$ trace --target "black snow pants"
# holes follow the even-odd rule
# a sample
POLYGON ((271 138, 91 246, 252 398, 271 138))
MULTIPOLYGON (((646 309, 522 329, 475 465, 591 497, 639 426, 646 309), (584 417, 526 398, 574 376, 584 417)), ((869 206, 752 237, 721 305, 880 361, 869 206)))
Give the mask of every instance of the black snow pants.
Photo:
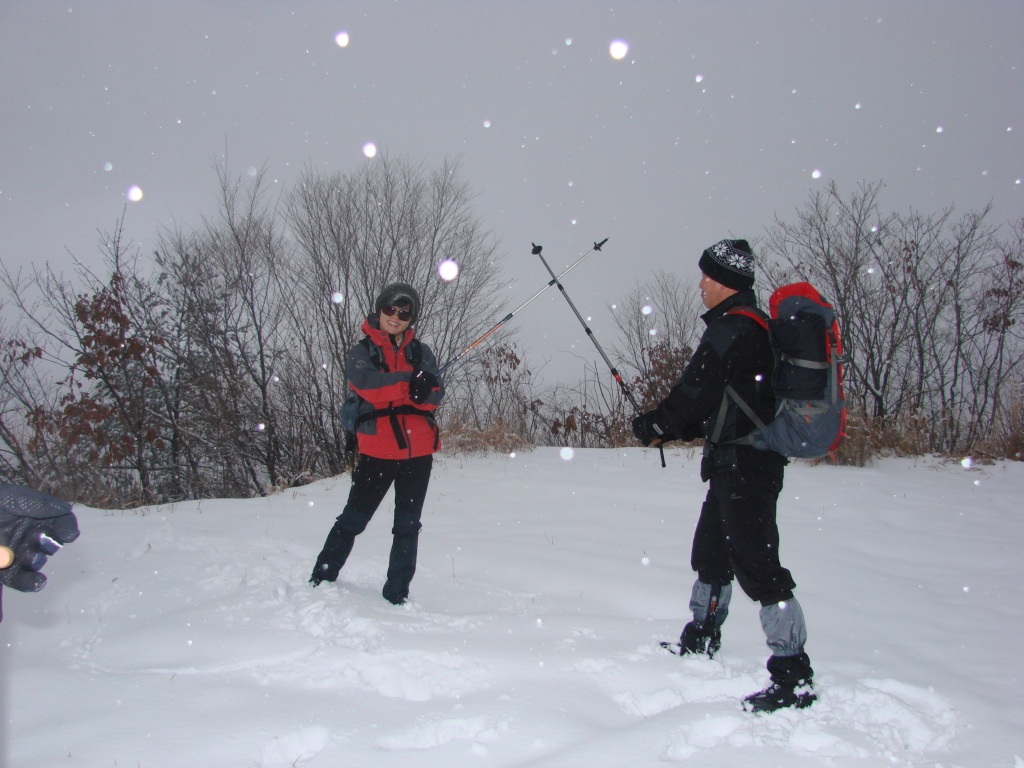
POLYGON ((780 461, 740 461, 727 469, 710 474, 710 484, 694 535, 690 564, 704 583, 729 583, 735 577, 743 591, 752 599, 765 605, 791 599, 796 585, 789 571, 779 563, 779 534, 776 522, 776 505, 783 483, 785 462, 780 461))
POLYGON ((415 573, 422 509, 430 478, 433 456, 429 455, 410 459, 390 460, 361 455, 356 467, 347 503, 328 535, 313 572, 314 583, 321 580, 334 581, 350 554, 356 536, 364 531, 393 483, 395 490, 395 504, 392 546, 386 582, 383 591, 384 597, 394 603, 402 603, 408 596, 410 583, 415 573))

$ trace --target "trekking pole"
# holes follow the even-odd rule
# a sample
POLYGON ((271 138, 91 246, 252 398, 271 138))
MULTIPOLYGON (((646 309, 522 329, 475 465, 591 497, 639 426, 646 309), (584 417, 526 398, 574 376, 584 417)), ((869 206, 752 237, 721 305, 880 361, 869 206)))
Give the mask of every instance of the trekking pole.
POLYGON ((592 248, 585 253, 578 259, 565 269, 561 274, 556 276, 551 272, 553 279, 514 310, 510 312, 489 330, 438 370, 438 376, 459 360, 511 319, 517 313, 525 307, 551 286, 557 283, 558 279, 565 275, 589 256, 596 251, 601 251, 601 247, 607 242, 608 238, 594 243, 592 248))
MULTIPOLYGON (((538 256, 553 279, 559 290, 582 325, 586 333, 610 370, 615 380, 618 384, 623 394, 632 405, 637 415, 643 415, 643 411, 631 390, 627 386, 618 370, 613 364, 596 338, 593 332, 565 290, 563 285, 559 282, 561 275, 557 277, 542 253, 542 247, 534 243, 532 253, 538 256)), ((663 447, 659 441, 658 446, 661 457, 662 468, 666 466, 663 447)))

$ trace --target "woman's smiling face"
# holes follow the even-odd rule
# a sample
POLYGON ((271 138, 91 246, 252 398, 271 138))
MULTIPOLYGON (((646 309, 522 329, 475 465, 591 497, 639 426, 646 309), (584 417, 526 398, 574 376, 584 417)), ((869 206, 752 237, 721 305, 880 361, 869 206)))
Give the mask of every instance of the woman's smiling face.
POLYGON ((379 314, 379 323, 382 330, 394 336, 402 334, 409 326, 412 318, 407 314, 411 307, 409 304, 397 304, 382 308, 379 314), (400 315, 405 314, 408 319, 401 319, 400 315), (391 310, 396 310, 391 315, 387 312, 391 310))

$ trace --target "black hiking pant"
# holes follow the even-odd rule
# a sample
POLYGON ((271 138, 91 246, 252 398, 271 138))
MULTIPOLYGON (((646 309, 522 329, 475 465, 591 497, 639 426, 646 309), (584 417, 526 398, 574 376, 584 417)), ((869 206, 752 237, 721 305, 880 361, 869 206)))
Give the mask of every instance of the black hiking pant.
POLYGON ((783 485, 785 463, 764 461, 747 461, 711 475, 709 488, 694 535, 690 563, 701 581, 710 584, 731 582, 734 576, 745 593, 752 599, 765 605, 791 599, 796 585, 789 571, 779 563, 779 534, 776 522, 776 504, 783 485))
POLYGON ((410 459, 390 460, 361 455, 355 469, 347 503, 328 535, 313 572, 314 584, 321 580, 334 581, 350 554, 356 536, 364 531, 391 486, 395 486, 395 504, 392 546, 386 583, 383 589, 384 597, 394 603, 401 603, 407 598, 411 581, 415 573, 422 509, 430 478, 433 456, 429 455, 410 459))

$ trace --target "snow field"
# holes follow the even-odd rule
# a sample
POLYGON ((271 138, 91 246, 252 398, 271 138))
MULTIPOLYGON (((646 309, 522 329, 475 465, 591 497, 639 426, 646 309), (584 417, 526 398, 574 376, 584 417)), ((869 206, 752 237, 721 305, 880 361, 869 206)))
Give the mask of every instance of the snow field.
POLYGON ((934 461, 886 460, 869 469, 791 466, 780 505, 783 561, 794 573, 808 622, 819 701, 807 710, 758 717, 741 711, 739 700, 768 683, 757 609, 737 588, 717 659, 677 658, 657 646, 676 637, 687 617, 690 538, 704 490, 696 476, 697 456, 671 450, 666 471, 648 450, 578 450, 568 462, 554 448, 522 455, 438 459, 425 509, 419 568, 408 605, 393 607, 380 596, 390 543, 390 495, 356 546, 338 582, 313 589, 306 582, 317 551, 348 493, 347 475, 260 499, 203 501, 120 512, 79 509, 84 536, 50 561, 48 587, 36 596, 5 593, 4 670, 9 766, 374 766, 652 766, 674 761, 699 766, 1022 766, 1019 727, 1024 712, 1018 644, 1024 625, 1019 553, 1024 526, 1016 507, 1024 473, 1017 463, 972 469, 934 461))

